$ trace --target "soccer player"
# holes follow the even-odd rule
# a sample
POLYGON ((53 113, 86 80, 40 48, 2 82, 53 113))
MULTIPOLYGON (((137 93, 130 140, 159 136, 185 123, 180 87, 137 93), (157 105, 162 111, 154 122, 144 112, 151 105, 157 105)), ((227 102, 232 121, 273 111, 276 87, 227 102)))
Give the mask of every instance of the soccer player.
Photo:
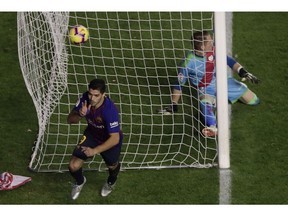
POLYGON ((69 166, 70 173, 76 182, 72 189, 71 196, 73 200, 77 199, 87 179, 83 175, 82 170, 82 166, 87 159, 99 154, 101 155, 108 168, 109 175, 107 180, 103 186, 100 194, 104 197, 109 195, 112 191, 115 185, 120 169, 120 164, 119 160, 123 137, 120 127, 118 110, 110 98, 105 95, 105 82, 100 79, 93 79, 88 86, 88 91, 82 94, 82 95, 73 109, 68 116, 67 122, 70 124, 78 123, 82 118, 86 119, 88 125, 84 132, 83 137, 73 151, 69 166))
MULTIPOLYGON (((182 60, 178 68, 178 80, 173 87, 171 98, 173 104, 157 111, 160 113, 165 114, 171 114, 178 111, 178 103, 180 99, 182 91, 182 88, 189 79, 191 84, 196 88, 199 94, 200 108, 204 118, 205 126, 202 132, 205 137, 213 137, 217 135, 217 127, 215 114, 216 88, 216 83, 215 62, 213 40, 211 34, 207 31, 199 32, 194 33, 191 39, 192 44, 194 47, 194 51, 189 51, 182 60)), ((239 100, 244 103, 250 105, 257 105, 260 101, 256 94, 249 89, 246 84, 228 76, 228 101, 233 104, 239 100)), ((257 84, 261 81, 257 77, 253 75, 246 70, 237 62, 231 57, 227 55, 227 65, 243 79, 250 80, 253 84, 257 84)))

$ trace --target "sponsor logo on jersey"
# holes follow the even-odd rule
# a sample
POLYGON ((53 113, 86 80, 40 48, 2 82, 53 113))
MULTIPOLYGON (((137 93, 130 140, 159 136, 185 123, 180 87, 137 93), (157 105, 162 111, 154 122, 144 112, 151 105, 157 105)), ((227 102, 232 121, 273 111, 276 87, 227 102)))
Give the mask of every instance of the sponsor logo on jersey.
POLYGON ((104 129, 105 127, 105 126, 100 124, 100 125, 95 124, 92 120, 88 119, 87 122, 88 120, 88 124, 96 128, 100 129, 104 129))
POLYGON ((119 125, 118 121, 113 121, 115 122, 110 123, 110 128, 114 128, 118 126, 119 125))
POLYGON ((95 119, 97 123, 103 123, 103 121, 101 117, 99 116, 97 116, 96 119, 95 119))

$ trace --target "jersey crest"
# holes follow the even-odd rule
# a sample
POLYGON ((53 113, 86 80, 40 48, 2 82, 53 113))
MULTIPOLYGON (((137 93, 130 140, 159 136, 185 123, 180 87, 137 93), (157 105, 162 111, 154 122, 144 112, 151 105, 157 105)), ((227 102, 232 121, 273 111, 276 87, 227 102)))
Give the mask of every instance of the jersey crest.
POLYGON ((96 120, 96 122, 100 124, 103 123, 103 119, 99 116, 97 116, 95 120, 96 120))
POLYGON ((205 69, 206 67, 205 73, 203 77, 198 86, 200 87, 204 87, 208 86, 211 82, 213 78, 214 68, 215 64, 214 57, 214 51, 210 51, 212 52, 207 52, 205 56, 205 60, 206 64, 205 69))

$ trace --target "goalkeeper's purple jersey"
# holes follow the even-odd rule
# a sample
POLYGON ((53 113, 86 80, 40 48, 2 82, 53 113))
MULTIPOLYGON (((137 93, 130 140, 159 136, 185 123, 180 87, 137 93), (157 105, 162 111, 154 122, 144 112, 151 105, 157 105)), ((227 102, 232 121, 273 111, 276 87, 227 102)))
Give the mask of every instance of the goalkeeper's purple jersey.
MULTIPOLYGON (((85 117, 87 121, 88 125, 86 131, 91 133, 99 146, 101 144, 103 143, 110 137, 110 133, 117 133, 119 132, 121 136, 123 134, 122 133, 120 129, 119 114, 118 110, 114 103, 113 103, 109 97, 105 97, 103 104, 98 108, 96 110, 93 106, 85 117)), ((74 106, 74 110, 78 112, 81 108, 83 102, 87 101, 87 102, 89 106, 89 103, 88 92, 85 92, 79 100, 75 107, 74 106)))
MULTIPOLYGON (((200 56, 196 55, 193 51, 188 51, 186 55, 182 60, 179 65, 178 70, 178 85, 175 86, 176 89, 181 90, 181 86, 185 85, 188 80, 190 80, 191 84, 199 88, 208 86, 213 87, 216 85, 215 61, 214 55, 214 50, 206 53, 205 56, 200 56)), ((228 56, 227 57, 227 62, 228 66, 232 68, 236 61, 232 58, 228 56)))

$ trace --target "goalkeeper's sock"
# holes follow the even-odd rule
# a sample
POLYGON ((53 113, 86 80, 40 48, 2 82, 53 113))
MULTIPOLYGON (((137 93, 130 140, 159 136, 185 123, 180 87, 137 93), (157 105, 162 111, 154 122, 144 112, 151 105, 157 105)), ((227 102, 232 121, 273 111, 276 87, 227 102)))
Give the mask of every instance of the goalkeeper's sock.
POLYGON ((255 93, 253 99, 252 99, 247 103, 250 105, 258 105, 260 103, 260 99, 258 98, 256 94, 255 93))
POLYGON ((109 173, 109 178, 108 176, 107 183, 110 185, 116 184, 115 183, 117 179, 117 177, 119 173, 121 165, 119 162, 117 166, 115 169, 108 169, 109 173))
POLYGON ((76 184, 79 185, 83 184, 84 180, 84 177, 82 172, 82 168, 81 168, 78 170, 73 172, 73 170, 72 172, 69 166, 69 171, 72 177, 76 180, 76 184))
POLYGON ((214 108, 212 104, 204 100, 201 100, 200 105, 201 110, 204 116, 205 121, 205 125, 209 127, 209 126, 214 125, 216 125, 216 117, 214 113, 214 108))

